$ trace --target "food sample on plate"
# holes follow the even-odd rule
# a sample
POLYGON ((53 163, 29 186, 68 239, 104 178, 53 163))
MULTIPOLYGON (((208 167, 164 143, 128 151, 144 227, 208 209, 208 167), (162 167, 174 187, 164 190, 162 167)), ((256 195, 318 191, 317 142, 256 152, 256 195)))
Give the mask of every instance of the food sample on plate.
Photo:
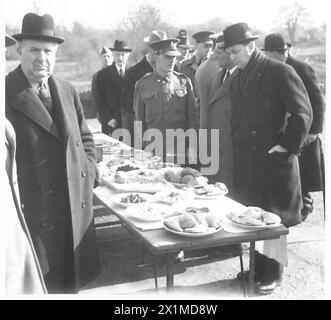
POLYGON ((125 165, 118 167, 116 171, 121 171, 126 172, 135 170, 139 170, 140 168, 127 164, 125 165))
POLYGON ((148 162, 147 167, 147 169, 151 169, 158 170, 163 168, 167 168, 176 167, 176 164, 170 163, 166 163, 168 162, 164 163, 165 162, 152 161, 153 162, 148 162))
POLYGON ((126 172, 118 171, 115 173, 114 178, 115 183, 122 184, 128 183, 131 184, 133 183, 138 184, 152 184, 163 183, 163 177, 151 171, 138 170, 140 171, 130 171, 126 172))
POLYGON ((170 204, 172 204, 178 201, 191 199, 193 196, 191 192, 178 190, 174 189, 175 190, 167 190, 159 192, 155 194, 155 198, 159 201, 164 202, 170 204))
POLYGON ((129 207, 127 212, 133 217, 144 221, 156 221, 161 220, 163 215, 167 214, 167 206, 165 205, 161 205, 144 203, 133 207, 129 207))
POLYGON ((240 213, 234 212, 228 214, 228 218, 232 221, 236 223, 241 224, 248 226, 255 226, 259 227, 268 226, 276 224, 280 222, 280 217, 275 214, 268 212, 267 212, 260 208, 256 207, 248 207, 246 210, 240 213))
POLYGON ((208 179, 205 177, 201 176, 201 174, 198 170, 191 168, 188 167, 180 169, 176 168, 176 170, 172 170, 170 169, 165 172, 164 175, 165 180, 172 183, 176 185, 176 184, 188 187, 193 187, 199 185, 203 185, 207 183, 208 179))
POLYGON ((203 210, 203 212, 197 213, 186 213, 175 216, 169 218, 164 220, 164 225, 169 229, 178 232, 188 233, 203 234, 207 234, 215 231, 221 227, 221 217, 216 215, 210 214, 206 214, 202 213, 206 210, 203 210))
POLYGON ((214 183, 216 184, 208 184, 204 186, 196 186, 194 189, 194 193, 200 196, 208 196, 223 195, 227 193, 228 191, 228 190, 225 184, 218 182, 214 183))
POLYGON ((121 202, 124 203, 129 204, 133 204, 142 203, 147 201, 147 199, 136 193, 133 193, 121 198, 121 202))

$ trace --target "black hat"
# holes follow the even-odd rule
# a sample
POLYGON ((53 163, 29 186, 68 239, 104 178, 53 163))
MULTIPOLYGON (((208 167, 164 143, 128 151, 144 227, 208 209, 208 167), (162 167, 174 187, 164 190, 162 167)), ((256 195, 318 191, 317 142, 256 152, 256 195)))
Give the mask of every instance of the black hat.
POLYGON ((132 49, 128 47, 125 41, 115 40, 114 45, 114 47, 109 49, 113 50, 111 51, 127 52, 131 52, 132 50, 132 49))
POLYGON ((16 43, 15 39, 10 36, 6 34, 5 37, 5 47, 8 47, 14 45, 16 43))
POLYGON ((159 41, 168 39, 167 38, 167 36, 165 32, 157 30, 153 30, 150 35, 144 38, 143 41, 148 44, 159 41))
POLYGON ((206 31, 201 31, 192 35, 193 38, 195 39, 196 43, 208 43, 213 44, 213 42, 211 38, 210 39, 210 35, 214 34, 214 32, 206 31))
POLYGON ((283 36, 279 33, 271 33, 265 37, 264 43, 264 47, 260 49, 264 51, 271 51, 269 52, 276 51, 284 51, 288 49, 292 46, 290 43, 286 42, 283 36))
POLYGON ((148 45, 158 54, 162 54, 170 56, 179 56, 180 54, 180 52, 178 51, 176 46, 179 41, 179 40, 174 38, 170 38, 170 39, 163 40, 151 43, 148 45))
POLYGON ((40 40, 54 42, 60 44, 64 42, 64 39, 59 37, 55 37, 54 26, 54 22, 52 17, 48 14, 41 16, 34 13, 29 13, 24 16, 22 24, 22 30, 20 34, 13 35, 13 38, 18 41, 26 39, 35 40, 40 40))
POLYGON ((252 35, 252 33, 249 27, 246 23, 238 23, 230 26, 226 28, 223 32, 224 37, 225 47, 228 47, 248 41, 251 41, 256 39, 260 36, 254 35, 252 35))

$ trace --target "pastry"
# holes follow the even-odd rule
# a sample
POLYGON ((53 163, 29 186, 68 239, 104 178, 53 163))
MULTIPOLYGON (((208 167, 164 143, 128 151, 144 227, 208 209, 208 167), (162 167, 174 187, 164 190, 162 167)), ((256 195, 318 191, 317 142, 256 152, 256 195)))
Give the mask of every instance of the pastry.
POLYGON ((164 220, 164 223, 169 229, 180 232, 183 232, 183 230, 180 225, 178 219, 178 217, 174 217, 164 220))
POLYGON ((187 214, 183 214, 178 217, 179 225, 180 223, 181 228, 185 229, 188 228, 193 228, 196 224, 197 226, 197 222, 193 215, 187 214))

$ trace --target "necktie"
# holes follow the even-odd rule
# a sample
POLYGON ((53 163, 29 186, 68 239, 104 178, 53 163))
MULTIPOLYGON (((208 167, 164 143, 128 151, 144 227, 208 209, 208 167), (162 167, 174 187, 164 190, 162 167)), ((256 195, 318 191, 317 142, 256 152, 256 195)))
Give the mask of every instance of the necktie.
POLYGON ((45 84, 44 83, 40 83, 39 88, 39 92, 38 94, 42 102, 45 106, 51 115, 52 113, 52 101, 51 96, 45 84))
POLYGON ((124 74, 123 69, 120 69, 119 72, 121 77, 123 78, 124 74))
POLYGON ((223 80, 223 84, 230 76, 231 75, 229 70, 227 70, 225 74, 223 80))

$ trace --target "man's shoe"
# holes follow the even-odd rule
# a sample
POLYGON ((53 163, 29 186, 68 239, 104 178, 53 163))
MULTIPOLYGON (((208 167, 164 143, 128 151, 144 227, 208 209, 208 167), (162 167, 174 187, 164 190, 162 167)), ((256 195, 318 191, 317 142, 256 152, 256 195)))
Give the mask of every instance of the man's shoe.
MULTIPOLYGON (((243 278, 245 282, 248 282, 249 280, 249 270, 245 270, 247 271, 244 271, 244 273, 240 272, 237 275, 237 279, 240 281, 242 281, 243 278)), ((259 276, 255 271, 254 276, 254 281, 255 285, 259 284, 261 281, 261 277, 259 277, 259 276)))
POLYGON ((277 279, 279 280, 275 280, 266 282, 263 281, 255 285, 255 292, 260 295, 267 295, 272 294, 277 287, 280 286, 281 282, 281 279, 277 279))

